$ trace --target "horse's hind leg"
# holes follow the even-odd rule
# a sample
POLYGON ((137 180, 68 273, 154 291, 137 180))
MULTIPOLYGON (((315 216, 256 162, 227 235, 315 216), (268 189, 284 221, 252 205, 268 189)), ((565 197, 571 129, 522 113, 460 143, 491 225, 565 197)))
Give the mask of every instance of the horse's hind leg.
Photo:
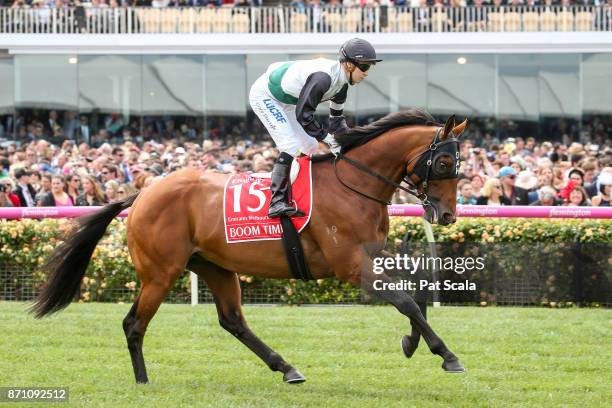
POLYGON ((187 268, 202 277, 212 292, 217 308, 220 325, 245 345, 266 363, 272 371, 279 371, 283 373, 283 380, 288 383, 300 383, 305 381, 305 377, 296 369, 289 364, 254 334, 247 325, 242 313, 241 300, 241 291, 237 275, 205 260, 199 256, 193 256, 188 264, 187 268))
POLYGON ((123 327, 127 342, 137 383, 148 383, 148 378, 142 350, 143 340, 148 324, 158 309, 161 303, 166 296, 171 286, 150 283, 142 287, 141 292, 136 301, 123 321, 123 327))
POLYGON ((141 291, 136 301, 123 321, 123 328, 125 333, 135 375, 136 383, 149 383, 142 350, 143 340, 148 325, 178 277, 184 272, 184 265, 178 261, 174 264, 168 263, 171 258, 161 255, 151 259, 142 253, 132 252, 132 258, 135 262, 137 272, 141 279, 141 291))

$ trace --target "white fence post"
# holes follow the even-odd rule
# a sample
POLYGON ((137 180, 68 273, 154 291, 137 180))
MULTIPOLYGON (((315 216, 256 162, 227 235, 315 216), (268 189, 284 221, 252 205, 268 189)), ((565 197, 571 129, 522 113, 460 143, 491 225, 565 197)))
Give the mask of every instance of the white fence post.
POLYGON ((191 305, 195 307, 198 303, 198 277, 194 272, 190 272, 191 292, 191 305))
MULTIPOLYGON (((423 223, 424 229, 428 243, 431 244, 435 244, 435 238, 433 232, 432 226, 428 221, 423 218, 423 223)), ((433 307, 440 307, 439 294, 439 290, 433 290, 433 307)), ((438 278, 438 273, 437 269, 434 263, 434 267, 432 271, 432 281, 436 282, 438 278)), ((432 252, 431 254, 432 258, 437 256, 436 251, 434 245, 429 245, 432 252)))

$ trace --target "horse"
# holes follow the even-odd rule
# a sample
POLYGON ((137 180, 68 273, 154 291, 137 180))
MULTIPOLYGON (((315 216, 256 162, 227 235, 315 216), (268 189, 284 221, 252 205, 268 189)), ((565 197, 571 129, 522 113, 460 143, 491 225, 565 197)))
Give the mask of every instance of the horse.
MULTIPOLYGON (((267 278, 291 278, 281 240, 227 244, 224 235, 223 202, 224 186, 228 175, 185 169, 173 173, 124 200, 108 204, 97 211, 77 219, 75 228, 41 266, 48 278, 30 311, 39 319, 67 307, 78 294, 81 282, 96 246, 112 220, 122 211, 131 207, 127 221, 127 245, 141 285, 137 298, 123 321, 123 327, 137 383, 147 383, 148 379, 143 352, 143 339, 149 323, 178 277, 188 269, 203 279, 213 294, 220 325, 256 354, 273 371, 281 371, 285 383, 300 383, 307 379, 251 331, 243 317, 238 273, 267 278)), ((377 255, 392 256, 384 250, 389 228, 388 204, 398 187, 420 198, 425 209, 424 219, 444 225, 455 222, 457 177, 459 164, 459 138, 466 127, 467 120, 457 126, 454 114, 442 126, 423 110, 413 109, 388 115, 370 125, 354 128, 337 138, 342 148, 340 155, 326 154, 312 157, 313 207, 310 223, 300 234, 307 263, 313 279, 335 278, 361 288, 394 306, 411 321, 412 333, 402 338, 401 346, 406 357, 412 356, 422 335, 431 352, 443 358, 442 367, 446 372, 464 372, 464 366, 433 330, 424 317, 426 302, 417 303, 407 292, 373 290, 375 280, 392 282, 387 274, 374 274, 372 258, 377 255), (407 181, 410 188, 400 184, 407 181)))

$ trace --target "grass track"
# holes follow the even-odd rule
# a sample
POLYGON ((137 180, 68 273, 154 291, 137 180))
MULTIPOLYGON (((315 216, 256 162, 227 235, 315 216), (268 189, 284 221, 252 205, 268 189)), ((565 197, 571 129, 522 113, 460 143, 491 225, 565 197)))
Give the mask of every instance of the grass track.
MULTIPOLYGON (((412 359, 405 360, 399 346, 400 337, 408 330, 408 322, 391 307, 245 307, 245 315, 253 331, 305 375, 309 381, 300 385, 285 385, 281 373, 273 373, 253 354, 218 325, 214 306, 163 305, 150 326, 145 341, 144 351, 151 385, 136 387, 121 322, 131 305, 101 304, 73 304, 66 311, 39 322, 25 313, 25 303, 0 303, 0 386, 66 386, 70 388, 70 405, 82 407, 102 406, 149 407, 207 406, 224 407, 330 407, 517 406, 612 406, 611 369, 612 359, 612 311, 588 309, 450 308, 431 310, 430 320, 434 328, 467 367, 468 373, 461 375, 445 374, 440 367, 441 359, 430 354, 423 343, 412 359)), ((14 407, 24 405, 12 403, 3 405, 14 407)))

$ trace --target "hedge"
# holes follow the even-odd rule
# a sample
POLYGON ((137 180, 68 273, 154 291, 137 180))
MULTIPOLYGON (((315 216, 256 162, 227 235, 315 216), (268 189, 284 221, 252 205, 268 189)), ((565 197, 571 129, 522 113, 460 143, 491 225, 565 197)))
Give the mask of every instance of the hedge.
MULTIPOLYGON (((606 220, 509 219, 461 218, 457 223, 450 226, 434 226, 436 241, 450 244, 483 243, 490 245, 502 243, 517 243, 524 246, 545 243, 559 244, 556 249, 563 252, 563 243, 612 243, 612 221, 606 220)), ((0 288, 13 286, 12 298, 18 298, 18 285, 33 285, 36 292, 47 278, 36 268, 61 241, 61 237, 74 225, 70 220, 28 220, 15 221, 0 220, 0 288), (19 283, 23 275, 31 277, 31 282, 19 283)), ((106 235, 96 249, 81 288, 80 301, 133 302, 138 292, 137 278, 127 250, 124 221, 114 220, 106 235)), ((240 277, 244 293, 254 292, 271 294, 269 301, 289 304, 358 302, 362 300, 360 291, 333 279, 305 282, 293 280, 260 279, 246 275, 240 277)), ((422 221, 417 218, 391 217, 388 241, 390 248, 397 248, 406 234, 410 243, 426 242, 422 221)), ((177 282, 173 291, 175 299, 187 300, 190 295, 189 274, 184 274, 177 282)), ((483 302, 495 303, 496 296, 481 290, 478 299, 483 302)), ((553 283, 568 277, 554 274, 547 277, 547 293, 553 283)), ((537 303, 555 304, 550 293, 533 300, 537 303)), ((568 298, 567 287, 558 297, 568 298)), ((609 279, 609 271, 605 270, 604 279, 609 279)), ((559 252, 552 258, 558 258, 559 252)), ((481 275, 482 279, 490 279, 481 275)))

